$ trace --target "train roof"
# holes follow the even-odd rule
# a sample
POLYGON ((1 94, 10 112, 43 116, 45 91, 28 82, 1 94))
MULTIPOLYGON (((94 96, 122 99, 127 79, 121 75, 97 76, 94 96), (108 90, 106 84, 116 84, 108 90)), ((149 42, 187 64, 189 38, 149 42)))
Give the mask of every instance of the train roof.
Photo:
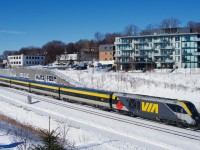
POLYGON ((146 100, 160 102, 160 101, 171 102, 175 102, 178 100, 176 99, 167 98, 161 97, 151 96, 147 95, 137 94, 123 93, 113 93, 116 95, 126 97, 138 99, 145 99, 146 100))
POLYGON ((104 94, 110 94, 114 93, 112 92, 101 90, 94 89, 82 87, 73 87, 59 84, 55 83, 44 82, 40 81, 31 80, 23 78, 16 77, 0 76, 0 77, 4 78, 15 79, 13 80, 18 80, 26 82, 41 84, 45 85, 58 87, 71 89, 84 91, 91 92, 99 93, 104 94))
POLYGON ((71 89, 83 91, 92 92, 104 94, 112 94, 113 92, 101 90, 94 89, 90 88, 80 87, 74 87, 62 85, 59 86, 62 88, 70 88, 71 89))
POLYGON ((19 80, 20 78, 20 80, 25 82, 29 82, 29 79, 16 77, 6 76, 0 76, 0 77, 4 78, 8 78, 12 80, 12 79, 15 80, 19 80))

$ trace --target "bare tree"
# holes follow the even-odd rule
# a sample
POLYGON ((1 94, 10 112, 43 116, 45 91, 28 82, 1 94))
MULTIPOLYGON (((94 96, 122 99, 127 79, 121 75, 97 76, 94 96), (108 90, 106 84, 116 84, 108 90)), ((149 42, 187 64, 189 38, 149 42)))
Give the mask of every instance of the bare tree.
POLYGON ((17 51, 7 50, 6 49, 3 53, 3 59, 7 59, 7 56, 19 53, 17 51))
POLYGON ((186 27, 190 28, 194 31, 192 32, 199 32, 200 34, 200 22, 188 21, 190 22, 188 22, 186 27))
POLYGON ((189 21, 187 24, 187 27, 190 28, 195 28, 197 23, 193 21, 189 21))
POLYGON ((39 137, 32 132, 29 131, 23 128, 17 127, 15 127, 11 129, 13 131, 9 131, 13 134, 12 135, 11 141, 14 143, 21 143, 23 144, 19 144, 17 147, 18 150, 26 150, 31 144, 32 143, 38 143, 40 139, 39 137))
POLYGON ((32 55, 40 55, 42 53, 42 49, 38 47, 30 46, 28 47, 24 47, 19 50, 18 54, 32 55))
POLYGON ((115 40, 115 37, 120 37, 123 35, 120 33, 106 33, 105 36, 104 41, 103 39, 102 44, 113 44, 115 40))
POLYGON ((171 28, 175 28, 180 26, 179 25, 181 24, 181 21, 175 18, 170 18, 170 24, 171 28))
POLYGON ((179 27, 179 26, 181 23, 181 21, 173 17, 171 18, 163 19, 161 22, 161 23, 160 27, 163 28, 174 28, 179 27))
POLYGON ((104 35, 99 32, 96 32, 94 35, 94 39, 98 42, 102 41, 104 37, 104 35))
POLYGON ((155 25, 151 24, 149 24, 146 26, 146 30, 151 30, 155 29, 155 25))
POLYGON ((42 46, 44 47, 42 47, 44 54, 46 55, 45 62, 46 60, 46 64, 48 64, 54 62, 56 59, 55 55, 56 57, 56 55, 60 55, 64 53, 66 46, 66 44, 60 41, 52 41, 50 42, 49 42, 42 46))
POLYGON ((124 28, 124 32, 126 36, 131 36, 136 35, 139 31, 139 27, 133 24, 129 25, 124 28))

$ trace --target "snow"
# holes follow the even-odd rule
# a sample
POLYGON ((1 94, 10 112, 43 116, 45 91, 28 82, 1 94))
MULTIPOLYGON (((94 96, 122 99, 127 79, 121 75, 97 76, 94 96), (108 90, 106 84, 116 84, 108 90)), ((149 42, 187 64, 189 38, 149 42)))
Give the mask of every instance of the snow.
MULTIPOLYGON (((55 129, 58 127, 66 126, 69 130, 67 134, 67 138, 71 144, 72 142, 76 149, 80 149, 119 150, 135 149, 144 150, 158 150, 163 149, 186 150, 188 149, 199 150, 199 141, 194 140, 154 130, 131 124, 124 123, 111 119, 80 111, 66 107, 42 101, 44 97, 38 95, 38 98, 33 98, 33 104, 26 104, 27 94, 34 97, 34 94, 21 91, 24 95, 0 88, 0 113, 8 116, 19 121, 20 122, 30 124, 37 128, 48 129, 49 120, 49 116, 51 116, 51 129, 55 129)), ((193 70, 178 70, 170 74, 168 70, 156 70, 152 72, 143 73, 139 72, 98 72, 91 68, 88 70, 83 71, 77 70, 54 70, 70 79, 72 79, 86 87, 106 90, 118 92, 136 93, 155 96, 172 98, 189 100, 195 103, 195 104, 200 109, 200 85, 199 76, 200 70, 197 69, 193 70)), ((142 124, 146 123, 160 127, 160 126, 178 131, 185 132, 189 134, 193 133, 195 131, 184 131, 187 129, 181 129, 174 127, 165 125, 150 121, 144 120, 140 118, 134 118, 110 112, 102 111, 88 106, 84 106, 67 102, 59 102, 72 107, 77 107, 81 109, 91 110, 100 113, 112 115, 113 118, 118 117, 138 122, 142 124)), ((0 132, 0 140, 0 144, 10 144, 9 136, 4 135, 4 133, 0 132)), ((45 97, 46 99, 55 101, 55 99, 45 97)), ((200 136, 200 132, 196 132, 195 135, 200 136)))

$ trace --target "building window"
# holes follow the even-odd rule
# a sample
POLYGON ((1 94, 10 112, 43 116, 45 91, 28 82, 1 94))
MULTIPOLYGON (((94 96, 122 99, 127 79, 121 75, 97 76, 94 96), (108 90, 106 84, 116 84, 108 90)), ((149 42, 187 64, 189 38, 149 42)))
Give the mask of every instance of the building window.
POLYGON ((107 52, 105 52, 105 55, 107 55, 107 52))
POLYGON ((180 55, 180 50, 176 50, 175 53, 176 55, 180 55))
POLYGON ((183 36, 182 39, 182 41, 190 41, 190 36, 183 36))
POLYGON ((175 39, 175 41, 180 41, 180 37, 178 36, 176 36, 175 39))
POLYGON ((176 42, 175 47, 178 48, 180 47, 180 43, 176 42))
POLYGON ((107 60, 107 58, 104 59, 107 60))

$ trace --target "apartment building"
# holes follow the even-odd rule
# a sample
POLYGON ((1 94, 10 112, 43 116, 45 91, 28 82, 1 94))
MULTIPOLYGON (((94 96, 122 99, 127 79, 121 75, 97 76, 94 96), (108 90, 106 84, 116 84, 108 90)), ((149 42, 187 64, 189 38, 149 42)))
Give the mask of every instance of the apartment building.
POLYGON ((45 65, 45 56, 27 55, 22 54, 20 55, 14 55, 8 56, 8 66, 11 67, 19 67, 28 66, 41 65, 45 65))
POLYGON ((171 28, 167 29, 162 29, 146 30, 142 31, 139 35, 134 36, 116 37, 114 43, 116 48, 115 53, 115 63, 119 65, 123 69, 133 66, 137 69, 142 68, 148 67, 161 68, 171 68, 175 67, 184 68, 200 68, 200 33, 194 33, 191 29, 187 28, 171 28))
POLYGON ((115 46, 114 44, 107 44, 105 45, 100 45, 99 48, 99 60, 102 61, 109 61, 114 60, 115 46))

